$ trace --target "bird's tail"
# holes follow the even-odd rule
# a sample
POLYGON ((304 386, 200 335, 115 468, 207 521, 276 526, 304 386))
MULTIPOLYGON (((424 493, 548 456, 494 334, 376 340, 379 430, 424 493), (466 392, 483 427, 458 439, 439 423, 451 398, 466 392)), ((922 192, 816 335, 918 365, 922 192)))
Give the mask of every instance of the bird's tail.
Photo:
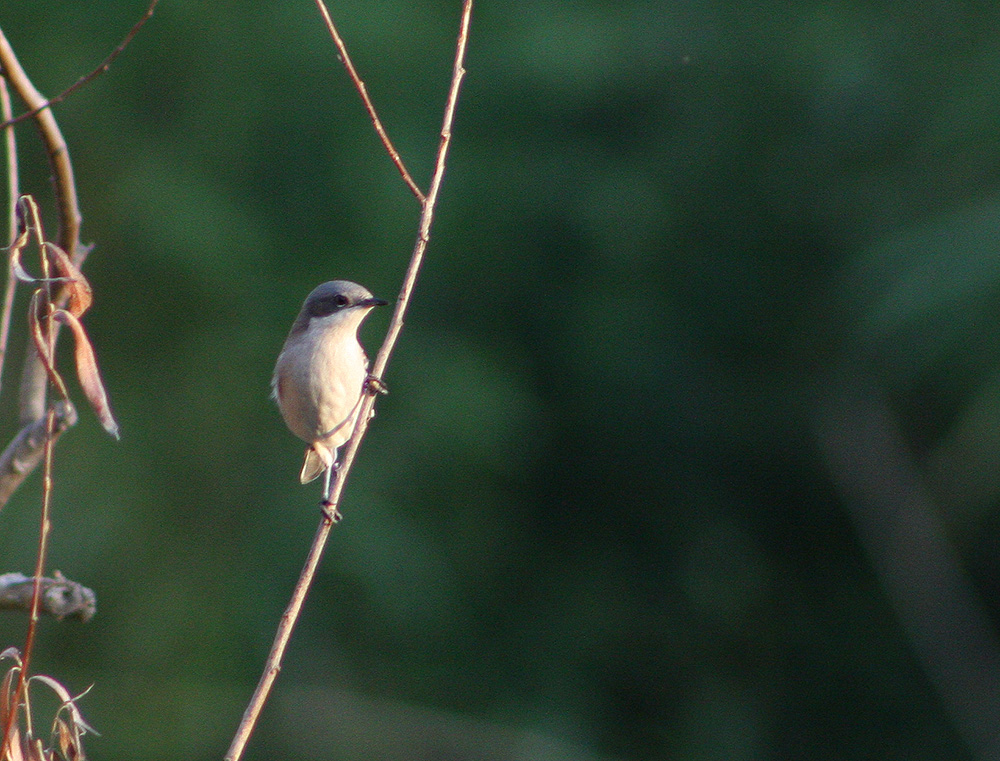
POLYGON ((311 445, 306 449, 304 461, 300 474, 300 482, 303 484, 310 482, 322 474, 326 469, 332 465, 333 460, 328 450, 319 450, 314 446, 311 445))

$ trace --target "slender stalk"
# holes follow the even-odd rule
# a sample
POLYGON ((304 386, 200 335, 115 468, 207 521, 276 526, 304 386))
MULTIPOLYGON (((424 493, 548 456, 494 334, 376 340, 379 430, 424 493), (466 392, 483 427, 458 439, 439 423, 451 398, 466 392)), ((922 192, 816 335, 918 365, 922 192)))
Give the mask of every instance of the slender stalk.
MULTIPOLYGON (((261 677, 225 757, 225 761, 237 761, 242 754, 281 667, 281 661, 335 520, 337 509, 346 480, 366 431, 375 395, 367 395, 363 401, 355 428, 339 467, 323 518, 318 527, 304 566, 289 603, 281 619, 261 677)), ((444 173, 454 114, 461 83, 465 73, 464 61, 473 0, 464 1, 450 90, 446 104, 434 172, 428 193, 424 199, 416 242, 387 334, 374 363, 372 375, 378 379, 384 371, 403 325, 404 318, 428 242, 436 201, 444 173)))
POLYGON ((0 128, 12 126, 20 122, 37 116, 41 110, 48 108, 63 101, 70 95, 109 69, 114 60, 120 55, 145 23, 152 15, 159 0, 153 0, 144 15, 139 19, 116 49, 96 68, 80 78, 73 84, 62 92, 50 99, 35 105, 28 111, 15 117, 5 113, 0 128))
POLYGON ((21 679, 27 678, 39 617, 39 600, 45 568, 49 535, 51 531, 50 511, 52 487, 52 469, 55 416, 54 408, 50 407, 47 416, 47 427, 43 481, 43 496, 39 540, 34 577, 34 582, 28 629, 22 661, 21 679))
MULTIPOLYGON (((44 575, 48 538, 51 528, 50 511, 52 487, 52 463, 55 434, 55 408, 49 405, 46 416, 46 428, 43 476, 43 495, 39 537, 28 631, 23 654, 19 685, 27 676, 37 628, 41 582, 44 575)), ((49 356, 54 358, 55 346, 51 277, 48 259, 44 254, 41 258, 43 279, 43 284, 39 291, 45 316, 46 338, 48 345, 49 356)), ((41 230, 39 226, 38 234, 41 239, 41 230)))
POLYGON ((323 0, 316 0, 317 5, 349 76, 354 84, 373 123, 374 128, 394 164, 400 173, 404 181, 418 200, 424 204, 425 195, 416 184, 403 163, 399 154, 391 142, 368 94, 366 85, 360 78, 347 51, 346 46, 335 26, 323 0))
MULTIPOLYGON (((8 126, 4 132, 7 163, 8 218, 9 242, 13 244, 16 234, 16 205, 19 194, 19 177, 16 147, 16 138, 13 126, 8 126)), ((0 315, 0 375, 1 377, 6 357, 16 282, 11 269, 10 258, 7 257, 7 277, 4 292, 2 311, 0 315)), ((0 75, 0 117, 6 122, 12 117, 12 105, 10 95, 5 78, 0 75)))
POLYGON ((34 113, 34 117, 42 137, 55 177, 55 187, 58 200, 60 225, 57 240, 58 244, 79 265, 79 232, 81 221, 75 183, 67 145, 44 96, 36 89, 19 62, 5 35, 0 29, 0 67, 19 97, 34 113))
POLYGON ((47 415, 42 509, 40 523, 40 530, 28 626, 15 696, 3 730, 3 742, 0 746, 0 758, 7 758, 10 743, 15 741, 11 733, 18 714, 18 708, 24 699, 31 657, 36 637, 39 615, 40 595, 49 535, 51 530, 50 512, 52 485, 51 473, 55 423, 55 409, 50 407, 47 415))

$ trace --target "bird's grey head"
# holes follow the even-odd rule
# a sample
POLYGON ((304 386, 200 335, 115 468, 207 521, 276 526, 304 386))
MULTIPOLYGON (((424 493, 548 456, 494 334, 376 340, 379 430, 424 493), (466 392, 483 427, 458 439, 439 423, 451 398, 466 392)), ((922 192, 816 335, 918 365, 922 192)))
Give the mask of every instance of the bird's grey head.
POLYGON ((305 330, 313 318, 322 318, 349 311, 354 311, 360 319, 374 306, 387 305, 387 301, 373 297, 372 293, 362 286, 353 282, 344 280, 336 280, 324 283, 318 286, 308 295, 292 330, 293 333, 305 330))

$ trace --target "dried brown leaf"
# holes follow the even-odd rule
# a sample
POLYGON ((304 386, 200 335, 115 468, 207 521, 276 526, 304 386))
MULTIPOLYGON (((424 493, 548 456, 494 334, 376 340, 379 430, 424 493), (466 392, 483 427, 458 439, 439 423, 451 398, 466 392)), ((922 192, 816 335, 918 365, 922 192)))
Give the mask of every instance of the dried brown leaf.
POLYGON ((81 322, 71 313, 61 309, 55 311, 55 317, 68 324, 73 331, 75 342, 75 358, 78 376, 82 389, 105 430, 116 439, 120 438, 119 427, 113 416, 105 389, 101 379, 94 351, 81 322))
POLYGON ((21 263, 21 252, 28 241, 28 233, 27 229, 22 229, 19 233, 14 241, 8 249, 11 270, 16 278, 21 281, 30 283, 35 282, 35 278, 28 273, 23 267, 21 263))
POLYGON ((29 679, 33 682, 41 682, 54 691, 61 699, 62 703, 53 722, 52 731, 60 747, 60 751, 64 759, 83 759, 82 736, 88 732, 99 735, 84 719, 76 704, 77 701, 89 692, 89 688, 79 695, 71 697, 68 690, 62 684, 50 677, 42 675, 35 675, 29 679))
POLYGON ((66 687, 56 680, 48 676, 47 675, 33 675, 29 677, 29 682, 40 682, 52 689, 64 704, 71 703, 73 699, 66 687))
POLYGON ((20 670, 20 666, 16 666, 9 669, 0 682, 0 728, 7 725, 14 700, 14 692, 16 689, 15 679, 20 670))
POLYGON ((58 717, 54 722, 53 733, 55 736, 59 751, 62 757, 68 761, 75 761, 84 757, 78 733, 74 731, 70 724, 58 717))
POLYGON ((60 276, 59 280, 65 283, 69 299, 66 309, 76 317, 80 317, 91 305, 93 300, 92 289, 86 278, 62 248, 50 242, 44 242, 44 248, 60 276))
POLYGON ((12 726, 8 744, 7 745, 7 753, 3 761, 25 761, 25 759, 31 759, 30 751, 26 747, 27 740, 22 737, 20 732, 16 726, 12 726))

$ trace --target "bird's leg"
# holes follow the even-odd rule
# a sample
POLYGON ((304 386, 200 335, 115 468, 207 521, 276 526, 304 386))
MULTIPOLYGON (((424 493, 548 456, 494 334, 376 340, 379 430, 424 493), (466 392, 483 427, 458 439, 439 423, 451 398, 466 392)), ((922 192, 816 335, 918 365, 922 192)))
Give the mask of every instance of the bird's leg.
POLYGON ((335 472, 338 466, 338 462, 334 462, 326 469, 323 492, 323 498, 320 503, 321 511, 334 523, 338 522, 343 517, 336 508, 330 501, 332 480, 335 472))
POLYGON ((384 395, 389 393, 387 386, 381 379, 369 374, 366 378, 363 384, 363 391, 370 395, 382 394, 384 395))

